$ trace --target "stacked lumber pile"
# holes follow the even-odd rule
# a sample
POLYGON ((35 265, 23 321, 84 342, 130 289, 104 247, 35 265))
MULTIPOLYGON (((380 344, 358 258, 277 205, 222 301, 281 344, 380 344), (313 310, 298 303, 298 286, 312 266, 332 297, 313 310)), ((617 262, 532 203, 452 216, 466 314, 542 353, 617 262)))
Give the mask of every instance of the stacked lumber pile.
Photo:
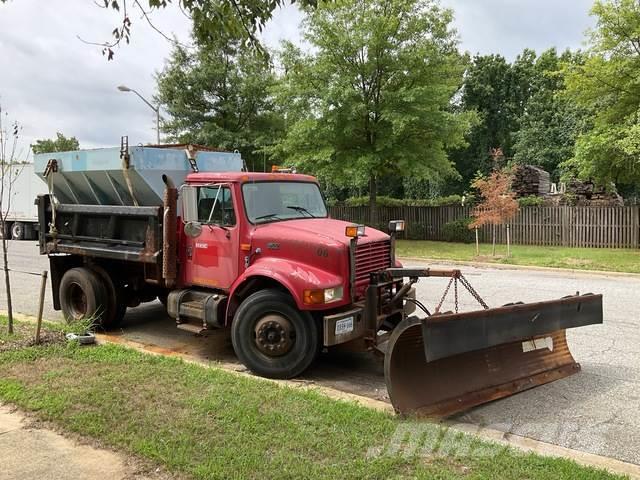
POLYGON ((541 168, 530 165, 519 165, 514 168, 512 184, 512 189, 517 197, 536 196, 544 196, 550 193, 551 185, 550 174, 541 168))
POLYGON ((577 197, 577 205, 592 206, 620 206, 624 205, 623 199, 617 192, 613 184, 607 189, 595 186, 593 182, 589 181, 581 181, 576 179, 572 179, 567 184, 566 190, 568 194, 571 194, 577 197))

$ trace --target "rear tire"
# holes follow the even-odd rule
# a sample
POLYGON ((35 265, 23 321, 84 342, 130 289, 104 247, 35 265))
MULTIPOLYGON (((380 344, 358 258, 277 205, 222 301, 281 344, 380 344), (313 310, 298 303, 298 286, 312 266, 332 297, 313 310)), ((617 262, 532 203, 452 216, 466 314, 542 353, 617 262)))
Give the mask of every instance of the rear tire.
POLYGON ((280 291, 270 289, 256 292, 244 300, 238 309, 234 317, 231 330, 232 343, 237 356, 245 366, 258 375, 270 378, 285 379, 295 377, 307 369, 316 358, 320 350, 320 335, 318 326, 310 313, 299 311, 289 295, 280 291))
POLYGON ((91 269, 98 275, 105 287, 106 303, 104 312, 101 317, 100 327, 107 331, 117 328, 121 323, 125 315, 127 306, 123 301, 123 296, 114 282, 110 274, 103 268, 99 266, 95 266, 91 269))
POLYGON ((59 289, 59 298, 61 307, 64 317, 69 323, 83 321, 91 319, 95 325, 99 325, 108 305, 105 293, 106 287, 97 274, 88 268, 78 267, 66 271, 62 277, 59 289))
POLYGON ((25 225, 21 222, 14 222, 12 226, 11 227, 11 238, 14 240, 23 240, 25 237, 25 225))

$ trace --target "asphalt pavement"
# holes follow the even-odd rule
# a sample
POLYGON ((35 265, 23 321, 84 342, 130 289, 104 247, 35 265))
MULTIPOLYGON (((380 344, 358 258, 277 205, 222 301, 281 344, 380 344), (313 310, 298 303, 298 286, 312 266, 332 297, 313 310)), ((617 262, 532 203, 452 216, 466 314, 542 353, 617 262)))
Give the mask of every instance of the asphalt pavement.
MULTIPOLYGON (((605 324, 574 329, 567 332, 568 342, 575 358, 582 366, 582 371, 575 375, 471 410, 456 419, 574 449, 605 456, 640 465, 640 300, 640 276, 622 276, 572 272, 466 267, 460 267, 482 297, 493 307, 515 301, 539 301, 577 293, 603 293, 605 324)), ((225 362, 241 368, 234 356, 227 333, 222 331, 206 338, 197 337, 177 329, 158 301, 128 310, 121 331, 115 334, 130 340, 150 345, 161 351, 189 354, 205 361, 225 362)), ((320 362, 300 380, 328 386, 348 392, 388 401, 381 362, 368 355, 339 352, 322 355, 320 362)), ((36 315, 40 277, 16 272, 11 273, 14 309, 20 313, 36 315)), ((47 258, 39 256, 36 242, 10 242, 9 268, 37 273, 48 268, 47 258)), ((439 300, 446 284, 446 279, 422 279, 417 286, 417 297, 432 308, 439 300)), ((44 315, 47 319, 60 320, 62 316, 52 308, 50 288, 48 286, 44 315)), ((472 297, 461 295, 460 310, 476 309, 477 305, 472 297)), ((6 298, 1 288, 0 309, 6 309, 6 298)), ((417 265, 426 263, 406 261, 405 265, 417 265)), ((452 303, 445 303, 445 308, 453 308, 452 303)))

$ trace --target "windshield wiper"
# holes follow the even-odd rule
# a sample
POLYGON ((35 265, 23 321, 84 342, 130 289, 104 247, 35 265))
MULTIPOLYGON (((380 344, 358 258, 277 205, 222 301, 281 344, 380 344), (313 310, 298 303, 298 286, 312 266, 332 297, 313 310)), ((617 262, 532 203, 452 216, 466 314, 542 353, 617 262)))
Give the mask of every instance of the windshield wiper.
POLYGON ((287 206, 286 208, 292 209, 299 212, 308 214, 311 218, 315 218, 315 214, 314 216, 309 210, 304 207, 300 206, 287 206))
POLYGON ((256 217, 255 220, 259 220, 266 219, 274 218, 278 219, 279 214, 275 213, 272 213, 268 214, 256 217))

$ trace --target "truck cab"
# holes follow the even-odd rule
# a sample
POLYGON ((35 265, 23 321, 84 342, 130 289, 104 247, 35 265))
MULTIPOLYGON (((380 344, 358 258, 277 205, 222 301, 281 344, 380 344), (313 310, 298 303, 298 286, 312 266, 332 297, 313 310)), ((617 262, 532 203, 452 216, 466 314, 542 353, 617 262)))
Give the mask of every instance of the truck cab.
POLYGON ((207 329, 231 326, 234 348, 243 362, 260 374, 272 377, 289 377, 297 375, 308 366, 321 348, 362 338, 365 331, 363 315, 365 293, 372 273, 394 265, 391 235, 330 218, 316 179, 310 176, 290 173, 235 173, 192 173, 178 191, 182 215, 178 223, 179 267, 178 288, 168 295, 168 312, 177 320, 179 328, 200 332, 207 329))

